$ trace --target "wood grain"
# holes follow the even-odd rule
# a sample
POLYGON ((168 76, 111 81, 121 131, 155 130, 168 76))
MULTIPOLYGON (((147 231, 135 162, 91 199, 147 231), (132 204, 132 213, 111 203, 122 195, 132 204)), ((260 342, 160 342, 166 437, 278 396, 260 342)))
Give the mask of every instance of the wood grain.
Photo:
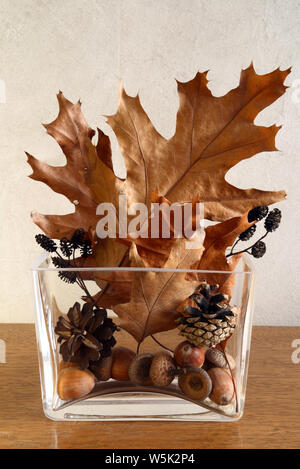
POLYGON ((300 448, 300 364, 292 364, 291 355, 293 351, 291 344, 293 340, 300 337, 300 328, 278 327, 254 327, 253 335, 245 413, 240 421, 231 423, 177 422, 56 422, 45 419, 42 409, 35 338, 33 325, 1 324, 0 329, 0 339, 5 340, 7 348, 7 364, 0 363, 0 448, 102 448, 106 449, 139 448, 155 449, 176 448, 300 448))

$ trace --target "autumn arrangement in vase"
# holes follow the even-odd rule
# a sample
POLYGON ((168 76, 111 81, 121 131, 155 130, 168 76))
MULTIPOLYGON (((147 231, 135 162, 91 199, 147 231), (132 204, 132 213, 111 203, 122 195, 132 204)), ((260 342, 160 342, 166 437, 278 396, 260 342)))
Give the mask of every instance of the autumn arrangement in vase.
MULTIPOLYGON (((264 75, 258 75, 251 64, 241 75, 239 86, 220 97, 214 97, 207 86, 206 73, 197 73, 193 79, 185 83, 178 82, 179 106, 174 136, 168 140, 157 132, 137 97, 129 97, 121 86, 117 113, 106 118, 115 134, 126 165, 127 175, 123 181, 114 174, 110 139, 99 129, 96 143, 95 131, 89 127, 83 115, 80 102, 73 104, 58 92, 59 115, 52 123, 45 125, 46 130, 59 144, 66 158, 66 166, 53 167, 27 154, 33 172, 30 177, 47 184, 52 190, 67 197, 74 206, 74 212, 66 215, 44 215, 34 212, 31 219, 45 232, 36 236, 37 243, 48 252, 61 280, 78 286, 81 291, 76 302, 70 305, 68 312, 59 310, 59 305, 55 305, 57 316, 55 331, 61 359, 56 391, 62 401, 70 401, 92 395, 105 382, 125 382, 143 389, 176 390, 176 395, 205 406, 226 412, 226 407, 236 401, 235 358, 227 352, 227 346, 239 327, 240 308, 231 301, 235 281, 235 271, 244 254, 260 259, 266 252, 265 237, 278 228, 281 220, 281 210, 267 207, 284 199, 286 195, 284 191, 277 192, 238 188, 225 181, 227 171, 241 161, 262 152, 276 150, 275 137, 280 127, 274 126, 266 127, 253 124, 258 113, 285 93, 284 81, 290 70, 276 70, 264 75), (204 219, 216 222, 206 227, 202 243, 191 249, 187 237, 175 235, 173 214, 169 215, 169 237, 162 235, 162 218, 157 238, 151 236, 151 203, 159 203, 169 207, 176 202, 182 212, 188 202, 193 208, 191 214, 193 226, 196 222, 196 206, 204 203, 204 219), (134 237, 132 233, 121 236, 118 224, 115 237, 97 237, 97 225, 102 218, 96 208, 104 203, 113 205, 118 215, 120 196, 126 194, 127 205, 142 204, 149 209, 150 215, 134 237), (136 341, 136 347, 125 347, 119 339, 126 334, 136 341), (141 351, 146 338, 156 344, 155 353, 141 351), (173 347, 167 346, 161 338, 161 332, 172 332, 173 347), (91 294, 90 281, 98 285, 98 292, 91 294), (264 225, 262 235, 256 234, 257 225, 264 225), (79 267, 91 267, 96 270, 71 270, 79 267), (98 267, 113 268, 100 271, 98 267)), ((128 221, 134 217, 129 212, 128 221)))

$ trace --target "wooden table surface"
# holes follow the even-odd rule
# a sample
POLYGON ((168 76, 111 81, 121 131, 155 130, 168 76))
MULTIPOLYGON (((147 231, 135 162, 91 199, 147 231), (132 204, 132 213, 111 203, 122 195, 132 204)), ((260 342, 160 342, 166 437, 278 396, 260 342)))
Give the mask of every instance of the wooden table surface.
POLYGON ((240 421, 231 423, 181 422, 54 422, 44 417, 41 402, 34 325, 0 324, 0 338, 6 342, 6 363, 0 363, 0 448, 81 448, 130 449, 145 448, 149 449, 196 448, 300 448, 300 365, 292 362, 291 355, 294 350, 291 346, 293 340, 300 339, 300 328, 278 327, 255 327, 253 334, 245 413, 240 421))

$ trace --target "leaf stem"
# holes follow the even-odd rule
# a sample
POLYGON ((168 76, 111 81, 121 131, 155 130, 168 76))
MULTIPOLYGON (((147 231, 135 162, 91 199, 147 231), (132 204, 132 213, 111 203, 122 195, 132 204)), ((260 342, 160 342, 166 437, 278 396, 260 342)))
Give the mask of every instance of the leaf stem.
POLYGON ((151 335, 151 338, 159 345, 166 350, 167 350, 173 353, 173 350, 167 347, 158 341, 154 336, 155 335, 151 335))

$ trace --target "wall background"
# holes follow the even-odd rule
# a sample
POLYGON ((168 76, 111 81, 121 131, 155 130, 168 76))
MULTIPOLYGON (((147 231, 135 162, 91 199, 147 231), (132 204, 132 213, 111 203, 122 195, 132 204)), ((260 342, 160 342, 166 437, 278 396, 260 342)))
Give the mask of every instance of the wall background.
MULTIPOLYGON (((56 94, 60 88, 70 100, 82 99, 83 110, 90 125, 108 131, 100 115, 116 112, 118 79, 122 79, 129 95, 140 91, 141 101, 158 130, 169 138, 174 131, 178 103, 174 78, 184 81, 191 79, 197 71, 209 70, 210 87, 215 95, 221 95, 238 85, 240 69, 248 66, 252 59, 257 73, 266 73, 278 67, 285 68, 293 66, 292 72, 285 82, 290 85, 300 78, 300 1, 250 0, 63 0, 0 0, 1 15, 0 32, 0 78, 6 84, 6 103, 0 103, 0 199, 1 211, 0 244, 0 322, 33 322, 33 309, 29 268, 40 252, 33 239, 38 230, 29 218, 30 210, 35 209, 43 213, 66 213, 73 209, 68 200, 51 191, 48 187, 25 177, 31 172, 26 162, 24 149, 50 164, 64 165, 64 157, 55 141, 46 134, 40 123, 53 121, 57 114, 56 94)), ((232 169, 227 179, 241 188, 252 187, 271 190, 287 189, 288 200, 279 204, 284 216, 279 230, 268 238, 268 254, 256 261, 257 275, 256 324, 295 325, 300 323, 300 266, 299 206, 300 190, 300 105, 296 88, 290 88, 284 96, 257 117, 256 123, 262 125, 283 124, 275 142, 280 152, 258 155, 232 169)), ((124 169, 116 152, 115 162, 118 173, 124 169)))

